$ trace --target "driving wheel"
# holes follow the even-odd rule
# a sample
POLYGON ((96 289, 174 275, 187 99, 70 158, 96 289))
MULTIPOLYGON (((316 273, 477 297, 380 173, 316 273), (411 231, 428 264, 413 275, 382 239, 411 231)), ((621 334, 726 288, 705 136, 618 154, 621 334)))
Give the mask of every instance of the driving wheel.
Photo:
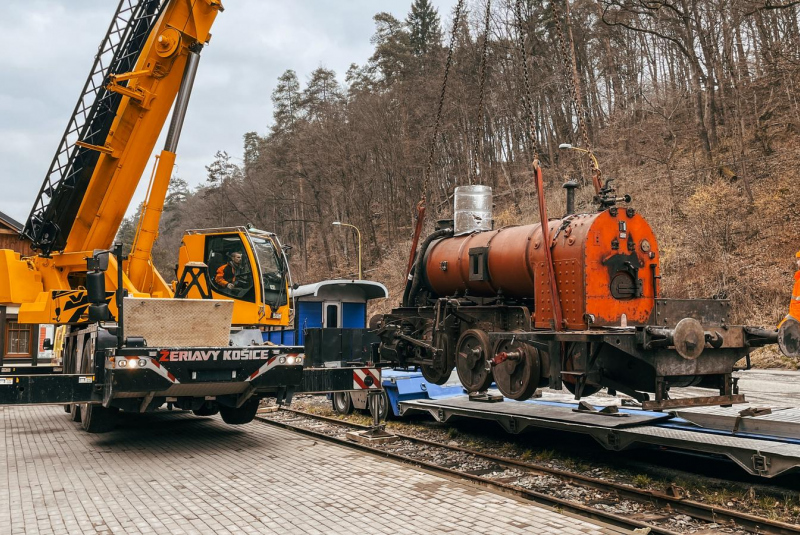
POLYGON ((500 340, 495 347, 495 359, 501 361, 493 367, 492 372, 497 387, 505 397, 519 401, 527 400, 535 393, 540 379, 541 371, 541 361, 538 350, 524 343, 507 340, 500 340))
MULTIPOLYGON (((588 357, 581 352, 589 351, 585 344, 573 343, 567 345, 565 349, 566 355, 564 366, 564 371, 577 371, 577 361, 582 358, 585 363, 588 357)), ((577 389, 577 381, 575 377, 570 375, 564 375, 562 378, 562 383, 567 390, 574 395, 577 389)), ((587 397, 595 394, 600 391, 602 387, 586 383, 581 393, 582 397, 587 397)))
MULTIPOLYGON (((443 385, 448 381, 452 372, 452 365, 448 366, 445 364, 444 369, 438 366, 421 364, 420 370, 424 378, 432 384, 443 385)), ((432 326, 428 325, 424 331, 423 339, 428 343, 432 343, 433 333, 432 326)), ((447 357, 449 349, 448 338, 442 338, 443 347, 441 348, 444 353, 444 360, 446 364, 448 360, 447 357)))
POLYGON ((456 355, 456 367, 459 379, 464 387, 470 392, 479 392, 487 389, 493 380, 489 360, 491 356, 491 347, 488 335, 483 330, 471 329, 463 332, 458 341, 456 355))

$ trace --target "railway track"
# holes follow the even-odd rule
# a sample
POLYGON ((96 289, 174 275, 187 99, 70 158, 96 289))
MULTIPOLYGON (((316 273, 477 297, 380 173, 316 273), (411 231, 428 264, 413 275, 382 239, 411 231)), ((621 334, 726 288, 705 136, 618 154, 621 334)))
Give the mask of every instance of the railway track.
POLYGON ((260 421, 345 446, 376 454, 508 494, 600 521, 623 529, 667 535, 693 530, 719 528, 727 533, 792 534, 800 534, 800 526, 756 516, 683 498, 678 488, 672 489, 674 495, 647 490, 553 468, 539 464, 491 454, 398 433, 399 442, 367 446, 340 437, 348 430, 367 430, 367 426, 292 409, 283 409, 278 412, 257 416, 260 421), (560 497, 553 489, 568 488, 578 491, 582 500, 560 497), (612 511, 621 504, 631 510, 623 514, 612 511))

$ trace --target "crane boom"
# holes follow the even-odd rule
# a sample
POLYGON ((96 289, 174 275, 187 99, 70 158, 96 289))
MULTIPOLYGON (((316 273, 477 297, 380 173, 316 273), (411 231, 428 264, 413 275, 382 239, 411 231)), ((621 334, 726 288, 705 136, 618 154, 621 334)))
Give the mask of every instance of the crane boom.
POLYGON ((161 0, 120 0, 112 21, 98 49, 92 68, 60 142, 22 233, 38 251, 47 256, 53 251, 63 250, 100 154, 85 145, 99 146, 104 144, 123 95, 106 90, 110 73, 131 71, 137 60, 146 40, 157 20, 164 5, 161 0))
POLYGON ((133 196, 180 87, 191 49, 208 41, 210 28, 221 6, 219 0, 170 0, 148 38, 132 71, 110 76, 109 89, 124 94, 104 147, 98 147, 101 154, 65 246, 65 252, 110 248, 133 196))
POLYGON ((102 44, 93 69, 23 233, 45 257, 55 250, 66 253, 109 248, 125 214, 180 87, 190 48, 208 41, 210 28, 222 4, 217 0, 121 0, 117 13, 102 44), (112 60, 105 68, 104 59, 112 52, 112 60))

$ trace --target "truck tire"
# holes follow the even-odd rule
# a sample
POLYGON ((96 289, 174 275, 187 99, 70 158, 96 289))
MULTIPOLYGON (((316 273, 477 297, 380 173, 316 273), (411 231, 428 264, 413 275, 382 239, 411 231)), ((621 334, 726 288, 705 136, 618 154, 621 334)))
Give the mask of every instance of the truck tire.
POLYGON ((220 407, 217 403, 211 402, 206 402, 198 409, 192 411, 194 415, 204 417, 217 415, 220 411, 220 407))
POLYGON ((81 413, 80 404, 74 403, 69 405, 70 409, 69 412, 71 421, 76 422, 81 422, 81 413))
POLYGON ((224 422, 231 425, 241 425, 251 422, 255 417, 259 404, 259 399, 255 398, 252 398, 244 403, 241 407, 237 408, 222 406, 219 407, 220 414, 224 422))
POLYGON ((110 431, 115 427, 119 408, 107 408, 97 404, 84 404, 80 408, 80 416, 82 428, 89 433, 102 433, 110 431))
POLYGON ((334 392, 331 397, 333 410, 340 415, 349 415, 353 410, 353 403, 349 392, 334 392))

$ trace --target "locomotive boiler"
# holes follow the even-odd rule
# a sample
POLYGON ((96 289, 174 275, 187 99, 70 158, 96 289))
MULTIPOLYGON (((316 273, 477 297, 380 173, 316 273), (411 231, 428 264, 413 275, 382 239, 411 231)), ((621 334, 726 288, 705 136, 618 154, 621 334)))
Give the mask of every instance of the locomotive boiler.
POLYGON ((548 221, 545 234, 540 223, 491 230, 491 193, 483 186, 470 186, 456 190, 455 220, 438 221, 436 230, 419 245, 400 306, 380 319, 380 358, 404 366, 419 366, 427 380, 442 385, 455 368, 464 387, 471 392, 485 391, 493 381, 504 396, 518 400, 529 399, 540 386, 561 389, 563 383, 578 399, 603 389, 630 395, 652 410, 691 405, 731 404, 744 401, 732 376, 736 363, 747 358, 752 348, 777 341, 777 332, 754 327, 730 324, 730 302, 716 299, 667 299, 660 296, 660 253, 655 234, 645 218, 633 208, 619 205, 631 199, 614 197, 610 187, 597 200, 601 210, 594 213, 571 214, 573 188, 569 186, 566 216, 548 221), (671 400, 670 387, 700 386, 716 389, 720 395, 671 400))

